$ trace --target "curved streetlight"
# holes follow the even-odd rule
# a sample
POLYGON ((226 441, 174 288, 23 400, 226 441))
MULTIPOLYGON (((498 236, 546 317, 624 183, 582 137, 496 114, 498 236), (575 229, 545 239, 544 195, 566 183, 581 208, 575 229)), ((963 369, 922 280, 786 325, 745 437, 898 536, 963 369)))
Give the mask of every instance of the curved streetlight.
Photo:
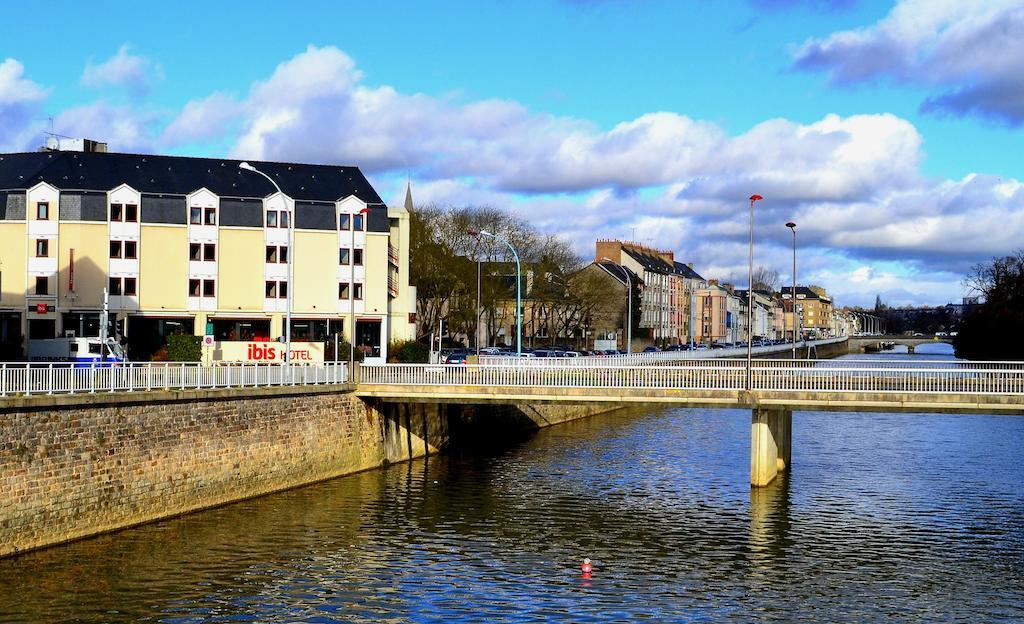
POLYGON ((268 180, 283 198, 286 212, 288 216, 288 251, 287 274, 286 321, 285 334, 286 350, 284 362, 289 364, 291 360, 291 320, 293 296, 293 268, 294 246, 293 242, 294 222, 288 203, 289 198, 283 192, 274 179, 247 162, 239 162, 239 169, 259 174, 268 180))
MULTIPOLYGON (((632 332, 632 284, 629 272, 624 266, 619 263, 614 261, 607 257, 602 257, 600 261, 606 261, 620 267, 625 275, 627 284, 627 354, 631 354, 632 332)), ((597 265, 607 272, 612 275, 599 261, 597 265)))
POLYGON ((762 196, 755 194, 749 197, 750 202, 749 219, 749 241, 748 288, 747 352, 746 373, 746 389, 751 391, 752 381, 752 337, 753 315, 753 283, 752 279, 753 271, 753 233, 754 219, 753 215, 755 202, 762 200, 762 196))
POLYGON ((516 332, 516 342, 517 356, 522 356, 521 342, 522 326, 521 295, 521 267, 519 255, 516 250, 510 242, 502 237, 484 230, 469 229, 467 233, 471 236, 479 238, 479 236, 487 236, 503 243, 511 250, 515 260, 517 273, 516 292, 517 297, 516 312, 517 327, 516 332))
POLYGON ((792 359, 796 360, 797 329, 796 318, 797 320, 796 309, 796 287, 797 282, 796 271, 796 250, 797 246, 796 237, 796 222, 789 221, 784 225, 791 230, 793 237, 793 258, 792 281, 791 299, 792 317, 792 359))

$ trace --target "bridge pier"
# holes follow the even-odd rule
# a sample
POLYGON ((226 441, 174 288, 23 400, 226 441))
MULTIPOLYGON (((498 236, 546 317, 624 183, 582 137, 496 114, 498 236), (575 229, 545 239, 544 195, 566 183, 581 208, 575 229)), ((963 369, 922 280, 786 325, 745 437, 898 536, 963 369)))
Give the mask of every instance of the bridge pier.
POLYGON ((781 472, 790 466, 791 456, 792 411, 787 409, 754 408, 752 412, 751 443, 751 486, 758 487, 767 485, 781 472))

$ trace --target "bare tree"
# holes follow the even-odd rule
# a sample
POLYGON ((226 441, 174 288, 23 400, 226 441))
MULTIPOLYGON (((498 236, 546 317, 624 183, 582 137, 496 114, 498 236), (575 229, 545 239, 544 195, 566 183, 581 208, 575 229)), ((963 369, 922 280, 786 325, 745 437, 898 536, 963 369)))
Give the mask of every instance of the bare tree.
POLYGON ((759 266, 755 268, 752 279, 754 290, 758 290, 771 292, 775 292, 779 283, 779 272, 773 269, 769 269, 764 266, 759 266))

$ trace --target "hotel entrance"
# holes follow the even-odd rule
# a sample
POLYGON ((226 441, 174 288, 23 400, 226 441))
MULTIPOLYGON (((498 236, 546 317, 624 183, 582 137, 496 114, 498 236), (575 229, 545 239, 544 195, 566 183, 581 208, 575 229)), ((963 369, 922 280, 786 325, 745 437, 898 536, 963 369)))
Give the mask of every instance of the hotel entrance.
POLYGON ((355 327, 355 333, 356 339, 355 346, 356 350, 364 354, 364 362, 366 358, 382 358, 381 340, 383 324, 381 319, 376 319, 369 318, 365 319, 357 319, 355 327))

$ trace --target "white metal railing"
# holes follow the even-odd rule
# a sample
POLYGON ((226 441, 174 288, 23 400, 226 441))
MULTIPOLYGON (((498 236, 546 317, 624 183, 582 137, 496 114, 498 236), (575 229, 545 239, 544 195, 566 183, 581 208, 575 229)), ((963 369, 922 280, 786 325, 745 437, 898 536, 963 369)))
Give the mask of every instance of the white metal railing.
MULTIPOLYGON (((609 367, 574 365, 546 366, 450 365, 394 364, 361 366, 361 384, 382 385, 424 386, 426 391, 437 386, 638 389, 740 390, 745 388, 746 378, 745 362, 720 360, 688 363, 684 365, 660 366, 609 367)), ((754 362, 751 373, 753 390, 801 392, 806 391, 834 392, 1024 394, 1024 362, 1004 363, 1005 368, 963 367, 876 366, 870 361, 859 361, 852 365, 844 361, 820 360, 794 362, 790 360, 759 360, 754 362)))
POLYGON ((155 390, 178 390, 345 383, 348 379, 347 363, 302 364, 298 365, 227 363, 205 366, 194 363, 152 362, 150 363, 54 364, 26 363, 0 363, 0 398, 20 395, 65 394, 109 392, 133 392, 155 390))
MULTIPOLYGON (((719 349, 705 349, 690 351, 668 351, 646 352, 605 356, 555 357, 526 357, 481 355, 480 364, 541 366, 546 367, 572 365, 578 366, 613 367, 653 365, 710 360, 724 360, 746 356, 747 347, 732 347, 719 349)), ((774 345, 756 346, 751 349, 753 355, 761 356, 786 352, 792 349, 792 343, 774 345)), ((798 347, 821 346, 847 341, 846 335, 841 337, 798 343, 798 347)))

